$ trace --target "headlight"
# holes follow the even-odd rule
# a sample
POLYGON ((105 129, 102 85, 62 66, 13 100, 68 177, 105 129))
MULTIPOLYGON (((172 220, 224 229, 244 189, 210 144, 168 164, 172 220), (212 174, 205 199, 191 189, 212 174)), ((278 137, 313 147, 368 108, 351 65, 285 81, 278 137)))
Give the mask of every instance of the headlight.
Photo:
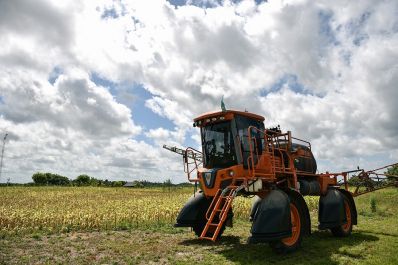
POLYGON ((234 175, 234 171, 232 170, 230 170, 228 174, 229 174, 230 177, 233 177, 234 175))
POLYGON ((207 172, 202 175, 204 175, 204 179, 206 183, 206 186, 211 186, 212 175, 211 172, 207 172))

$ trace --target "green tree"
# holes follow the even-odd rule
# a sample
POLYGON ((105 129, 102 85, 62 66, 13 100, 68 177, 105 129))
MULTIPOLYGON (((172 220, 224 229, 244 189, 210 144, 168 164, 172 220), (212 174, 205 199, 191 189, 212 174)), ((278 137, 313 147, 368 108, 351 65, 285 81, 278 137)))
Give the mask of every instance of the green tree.
POLYGON ((47 183, 50 185, 60 185, 62 186, 69 185, 70 182, 68 178, 57 174, 47 173, 45 173, 45 174, 47 178, 47 183))
POLYGON ((47 183, 47 178, 45 174, 40 172, 36 172, 38 173, 33 174, 32 179, 33 180, 35 184, 40 185, 46 185, 47 183))
POLYGON ((122 181, 112 181, 112 187, 121 187, 127 182, 122 181))
POLYGON ((172 181, 171 183, 171 179, 167 179, 167 180, 163 182, 163 185, 167 187, 169 187, 173 186, 172 181))
POLYGON ((106 180, 102 183, 106 186, 110 186, 111 184, 109 180, 108 179, 104 179, 106 180))
POLYGON ((35 184, 40 185, 60 185, 64 186, 66 185, 70 185, 70 180, 66 177, 57 174, 49 173, 44 173, 38 172, 34 174, 33 174, 32 178, 35 184))
POLYGON ((142 184, 143 183, 137 180, 136 180, 134 181, 133 182, 133 187, 139 188, 143 188, 145 186, 142 184))
POLYGON ((88 186, 90 183, 91 179, 88 175, 84 174, 81 175, 80 175, 75 179, 75 183, 79 186, 88 186))
POLYGON ((98 186, 99 184, 99 180, 95 179, 96 178, 91 177, 89 183, 90 186, 98 186))

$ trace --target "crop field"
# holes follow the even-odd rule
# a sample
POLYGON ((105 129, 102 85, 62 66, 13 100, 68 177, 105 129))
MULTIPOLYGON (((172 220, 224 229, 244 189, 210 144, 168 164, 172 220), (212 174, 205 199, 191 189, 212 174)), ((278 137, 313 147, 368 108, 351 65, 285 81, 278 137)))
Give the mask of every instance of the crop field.
POLYGON ((146 264, 150 263, 173 264, 292 264, 398 264, 398 189, 388 189, 356 198, 359 225, 355 227, 350 238, 335 238, 327 231, 317 231, 317 197, 305 197, 311 211, 312 225, 312 235, 304 239, 302 249, 295 253, 283 256, 274 254, 266 244, 249 245, 245 242, 250 233, 250 224, 248 220, 251 204, 251 198, 238 197, 234 202, 233 210, 235 215, 233 228, 227 228, 221 240, 215 243, 198 240, 189 228, 174 228, 173 225, 179 210, 193 193, 191 188, 152 188, 142 189, 91 187, 1 187, 0 192, 0 264, 28 263, 35 264, 62 264, 66 263, 83 264, 91 263, 104 264, 146 264))
MULTIPOLYGON (((169 226, 173 224, 181 207, 193 193, 193 189, 187 188, 163 188, 139 189, 117 188, 75 187, 32 187, 28 188, 12 187, 2 189, 0 208, 0 232, 5 233, 14 233, 39 231, 56 232, 64 232, 88 230, 102 231, 111 230, 122 230, 140 228, 148 228, 169 226)), ((236 219, 247 219, 247 214, 250 210, 251 204, 250 200, 240 197, 234 202, 236 219)))

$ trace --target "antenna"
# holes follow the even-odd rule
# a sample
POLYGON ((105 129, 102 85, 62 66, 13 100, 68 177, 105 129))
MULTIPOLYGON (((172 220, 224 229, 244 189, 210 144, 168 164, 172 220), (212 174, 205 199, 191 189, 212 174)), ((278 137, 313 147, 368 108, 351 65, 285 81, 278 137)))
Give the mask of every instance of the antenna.
POLYGON ((8 135, 8 133, 5 133, 5 135, 3 139, 2 151, 1 153, 0 168, 0 179, 1 181, 1 177, 3 165, 3 161, 5 146, 6 139, 8 135))
POLYGON ((223 113, 224 111, 225 113, 226 109, 224 101, 224 98, 223 100, 224 96, 222 96, 221 103, 221 107, 223 113))

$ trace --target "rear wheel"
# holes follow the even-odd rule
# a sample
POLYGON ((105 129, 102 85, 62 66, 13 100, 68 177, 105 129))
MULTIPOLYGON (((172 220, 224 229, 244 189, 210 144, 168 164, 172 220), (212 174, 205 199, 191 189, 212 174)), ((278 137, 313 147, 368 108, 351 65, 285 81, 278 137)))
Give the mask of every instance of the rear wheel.
POLYGON ((293 196, 289 196, 291 201, 290 205, 290 209, 292 228, 292 232, 291 236, 277 241, 270 242, 270 245, 273 250, 279 253, 289 253, 294 251, 300 247, 304 231, 304 224, 305 222, 304 217, 304 211, 300 205, 293 196))
POLYGON ((345 237, 350 235, 352 231, 352 211, 353 213, 352 207, 347 197, 345 195, 344 198, 344 206, 346 218, 347 222, 345 224, 332 228, 331 229, 332 234, 337 237, 345 237))

